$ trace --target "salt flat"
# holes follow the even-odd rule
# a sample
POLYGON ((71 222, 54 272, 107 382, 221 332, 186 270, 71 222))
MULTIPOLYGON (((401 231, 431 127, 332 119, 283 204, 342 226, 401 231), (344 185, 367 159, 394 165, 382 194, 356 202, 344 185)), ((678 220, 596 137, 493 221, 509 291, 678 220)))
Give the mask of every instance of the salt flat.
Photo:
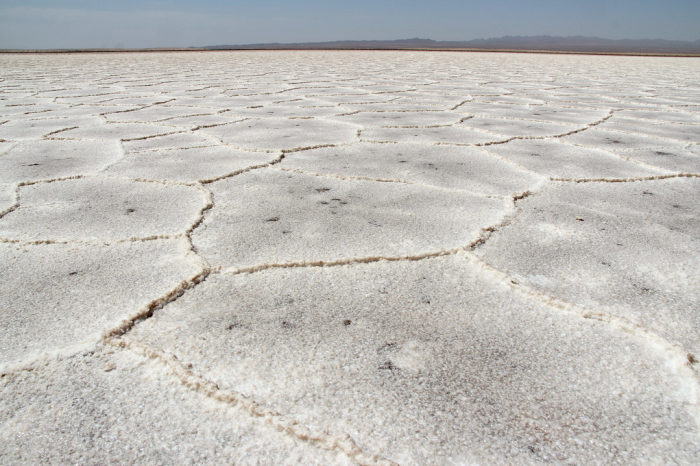
POLYGON ((700 464, 700 422, 700 63, 698 59, 436 52, 267 51, 122 54, 0 55, 0 464, 8 464, 650 464, 700 464))

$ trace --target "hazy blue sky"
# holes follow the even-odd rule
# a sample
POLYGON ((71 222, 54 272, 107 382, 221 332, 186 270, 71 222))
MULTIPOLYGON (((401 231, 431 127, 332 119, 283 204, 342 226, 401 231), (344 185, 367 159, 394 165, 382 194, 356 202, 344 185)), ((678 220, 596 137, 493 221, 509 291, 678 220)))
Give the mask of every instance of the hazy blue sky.
POLYGON ((187 1, 183 0, 0 0, 0 48, 63 48, 192 46, 278 42, 304 42, 353 39, 395 39, 419 37, 440 40, 464 40, 512 35, 581 35, 611 38, 657 38, 694 41, 700 39, 700 0, 420 0, 360 0, 350 1, 292 0, 283 1, 267 0, 234 1, 216 0, 187 1))

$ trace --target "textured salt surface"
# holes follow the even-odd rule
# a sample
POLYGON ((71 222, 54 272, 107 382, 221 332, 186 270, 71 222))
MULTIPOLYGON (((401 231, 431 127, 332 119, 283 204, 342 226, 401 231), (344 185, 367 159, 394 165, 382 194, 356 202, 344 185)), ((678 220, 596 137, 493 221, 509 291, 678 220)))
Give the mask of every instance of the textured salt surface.
POLYGON ((672 459, 670 448, 693 451, 696 427, 683 406, 685 381, 664 369, 664 357, 633 337, 621 335, 600 323, 559 313, 525 298, 463 256, 408 262, 387 262, 341 267, 270 270, 250 275, 216 275, 138 328, 128 338, 162 349, 196 368, 223 389, 233 389, 304 422, 334 433, 347 432, 363 446, 405 464, 425 464, 435 460, 457 463, 477 458, 515 462, 535 459, 587 463, 604 462, 611 447, 621 442, 631 452, 630 461, 653 460, 663 462, 672 459), (416 426, 426 426, 425 435, 416 435, 416 426), (603 427, 607 436, 595 435, 603 427), (631 388, 643 384, 643 392, 631 388))
POLYGON ((700 352, 700 291, 696 285, 700 280, 700 263, 695 259, 700 253, 700 219, 695 201, 700 194, 700 180, 696 178, 598 185, 592 183, 552 185, 518 205, 522 210, 518 219, 489 241, 476 253, 497 268, 505 271, 521 282, 573 303, 622 316, 647 328, 669 340, 680 343, 694 353, 700 352))
POLYGON ((303 148, 321 145, 349 143, 355 140, 357 131, 360 126, 317 119, 308 120, 284 118, 270 118, 258 120, 247 120, 239 123, 202 129, 203 133, 217 136, 225 143, 230 145, 248 149, 271 150, 289 150, 297 148, 303 148))
POLYGON ((128 242, 110 246, 100 245, 96 246, 57 244, 24 245, 16 244, 0 244, 0 292, 2 299, 0 358, 3 364, 17 362, 31 355, 96 340, 104 329, 114 326, 140 308, 171 290, 182 281, 199 272, 201 262, 188 251, 187 244, 182 239, 144 242, 128 242))
POLYGON ((264 165, 278 159, 279 154, 274 154, 237 150, 229 147, 215 146, 178 149, 170 149, 129 155, 107 169, 105 173, 127 177, 187 182, 193 182, 211 180, 254 166, 264 165))
POLYGON ((511 164, 491 156, 483 148, 444 145, 431 147, 415 144, 378 144, 359 143, 349 146, 316 149, 289 153, 278 167, 313 172, 336 174, 342 176, 387 179, 401 179, 411 183, 425 184, 431 186, 475 191, 483 194, 507 196, 515 192, 525 191, 536 186, 542 177, 526 173, 511 164))
POLYGON ((531 171, 555 178, 576 178, 585 179, 594 178, 598 179, 602 178, 615 179, 640 177, 658 175, 667 173, 667 171, 637 164, 607 151, 566 144, 560 140, 518 140, 505 144, 488 147, 487 150, 516 163, 531 171))
POLYGON ((123 153, 118 141, 34 140, 20 143, 0 158, 0 183, 16 183, 41 180, 50 180, 55 178, 94 174, 120 158, 123 153))
POLYGON ((439 253, 470 244, 479 238, 481 230, 500 221, 504 215, 512 211, 512 204, 506 200, 459 192, 451 192, 403 183, 380 183, 362 180, 341 180, 336 178, 284 172, 269 169, 253 171, 215 183, 211 187, 217 202, 202 225, 192 236, 194 246, 210 263, 220 266, 246 268, 265 264, 344 260, 369 257, 390 257, 439 253))
POLYGON ((563 135, 580 129, 580 126, 570 124, 566 124, 538 121, 514 120, 475 116, 464 121, 461 126, 483 131, 487 131, 494 135, 501 136, 497 141, 504 141, 508 138, 517 137, 542 137, 563 135))
POLYGON ((0 416, 3 420, 1 457, 4 464, 230 464, 253 465, 263 463, 285 465, 304 464, 347 465, 354 464, 344 454, 322 450, 307 442, 294 438, 255 418, 243 409, 209 399, 182 386, 172 371, 154 365, 148 359, 127 352, 89 351, 67 358, 43 361, 27 370, 4 376, 0 382, 0 416))
POLYGON ((185 232, 196 219, 205 205, 206 195, 197 187, 113 178, 94 177, 33 184, 21 187, 19 191, 20 203, 19 208, 5 215, 0 224, 0 238, 24 241, 66 241, 82 239, 103 239, 109 241, 172 235, 185 232))
POLYGON ((690 59, 404 52, 267 52, 161 54, 9 55, 2 58, 0 96, 0 462, 4 464, 696 464, 700 463, 700 391, 697 366, 700 350, 700 110, 699 64, 690 59))
POLYGON ((408 142, 434 144, 438 143, 459 144, 470 144, 492 142, 500 141, 506 139, 502 136, 467 128, 455 126, 447 127, 419 128, 375 128, 363 130, 360 134, 361 140, 384 142, 408 142))

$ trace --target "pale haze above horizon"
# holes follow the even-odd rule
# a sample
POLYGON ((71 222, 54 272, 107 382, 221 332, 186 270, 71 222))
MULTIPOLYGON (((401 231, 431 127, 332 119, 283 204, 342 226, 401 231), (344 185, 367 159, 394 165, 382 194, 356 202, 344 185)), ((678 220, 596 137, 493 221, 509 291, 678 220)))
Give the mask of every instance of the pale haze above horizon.
POLYGON ((658 39, 692 41, 700 40, 700 0, 530 0, 502 0, 480 1, 434 0, 430 2, 409 0, 357 0, 352 2, 310 0, 286 1, 263 0, 249 1, 201 0, 196 2, 184 0, 162 1, 108 0, 0 0, 0 49, 119 48, 178 47, 268 43, 291 43, 348 40, 391 40, 417 37, 451 41, 470 40, 510 35, 593 36, 611 39, 658 39))

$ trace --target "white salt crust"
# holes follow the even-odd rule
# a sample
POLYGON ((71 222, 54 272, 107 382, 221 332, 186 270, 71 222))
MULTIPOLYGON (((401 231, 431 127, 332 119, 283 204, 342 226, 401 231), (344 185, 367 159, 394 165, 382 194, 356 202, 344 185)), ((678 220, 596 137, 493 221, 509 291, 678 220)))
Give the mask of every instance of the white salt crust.
POLYGON ((0 464, 403 464, 700 464, 699 360, 700 356, 700 223, 696 199, 700 194, 700 64, 694 59, 573 55, 348 51, 5 55, 0 78, 0 464))

